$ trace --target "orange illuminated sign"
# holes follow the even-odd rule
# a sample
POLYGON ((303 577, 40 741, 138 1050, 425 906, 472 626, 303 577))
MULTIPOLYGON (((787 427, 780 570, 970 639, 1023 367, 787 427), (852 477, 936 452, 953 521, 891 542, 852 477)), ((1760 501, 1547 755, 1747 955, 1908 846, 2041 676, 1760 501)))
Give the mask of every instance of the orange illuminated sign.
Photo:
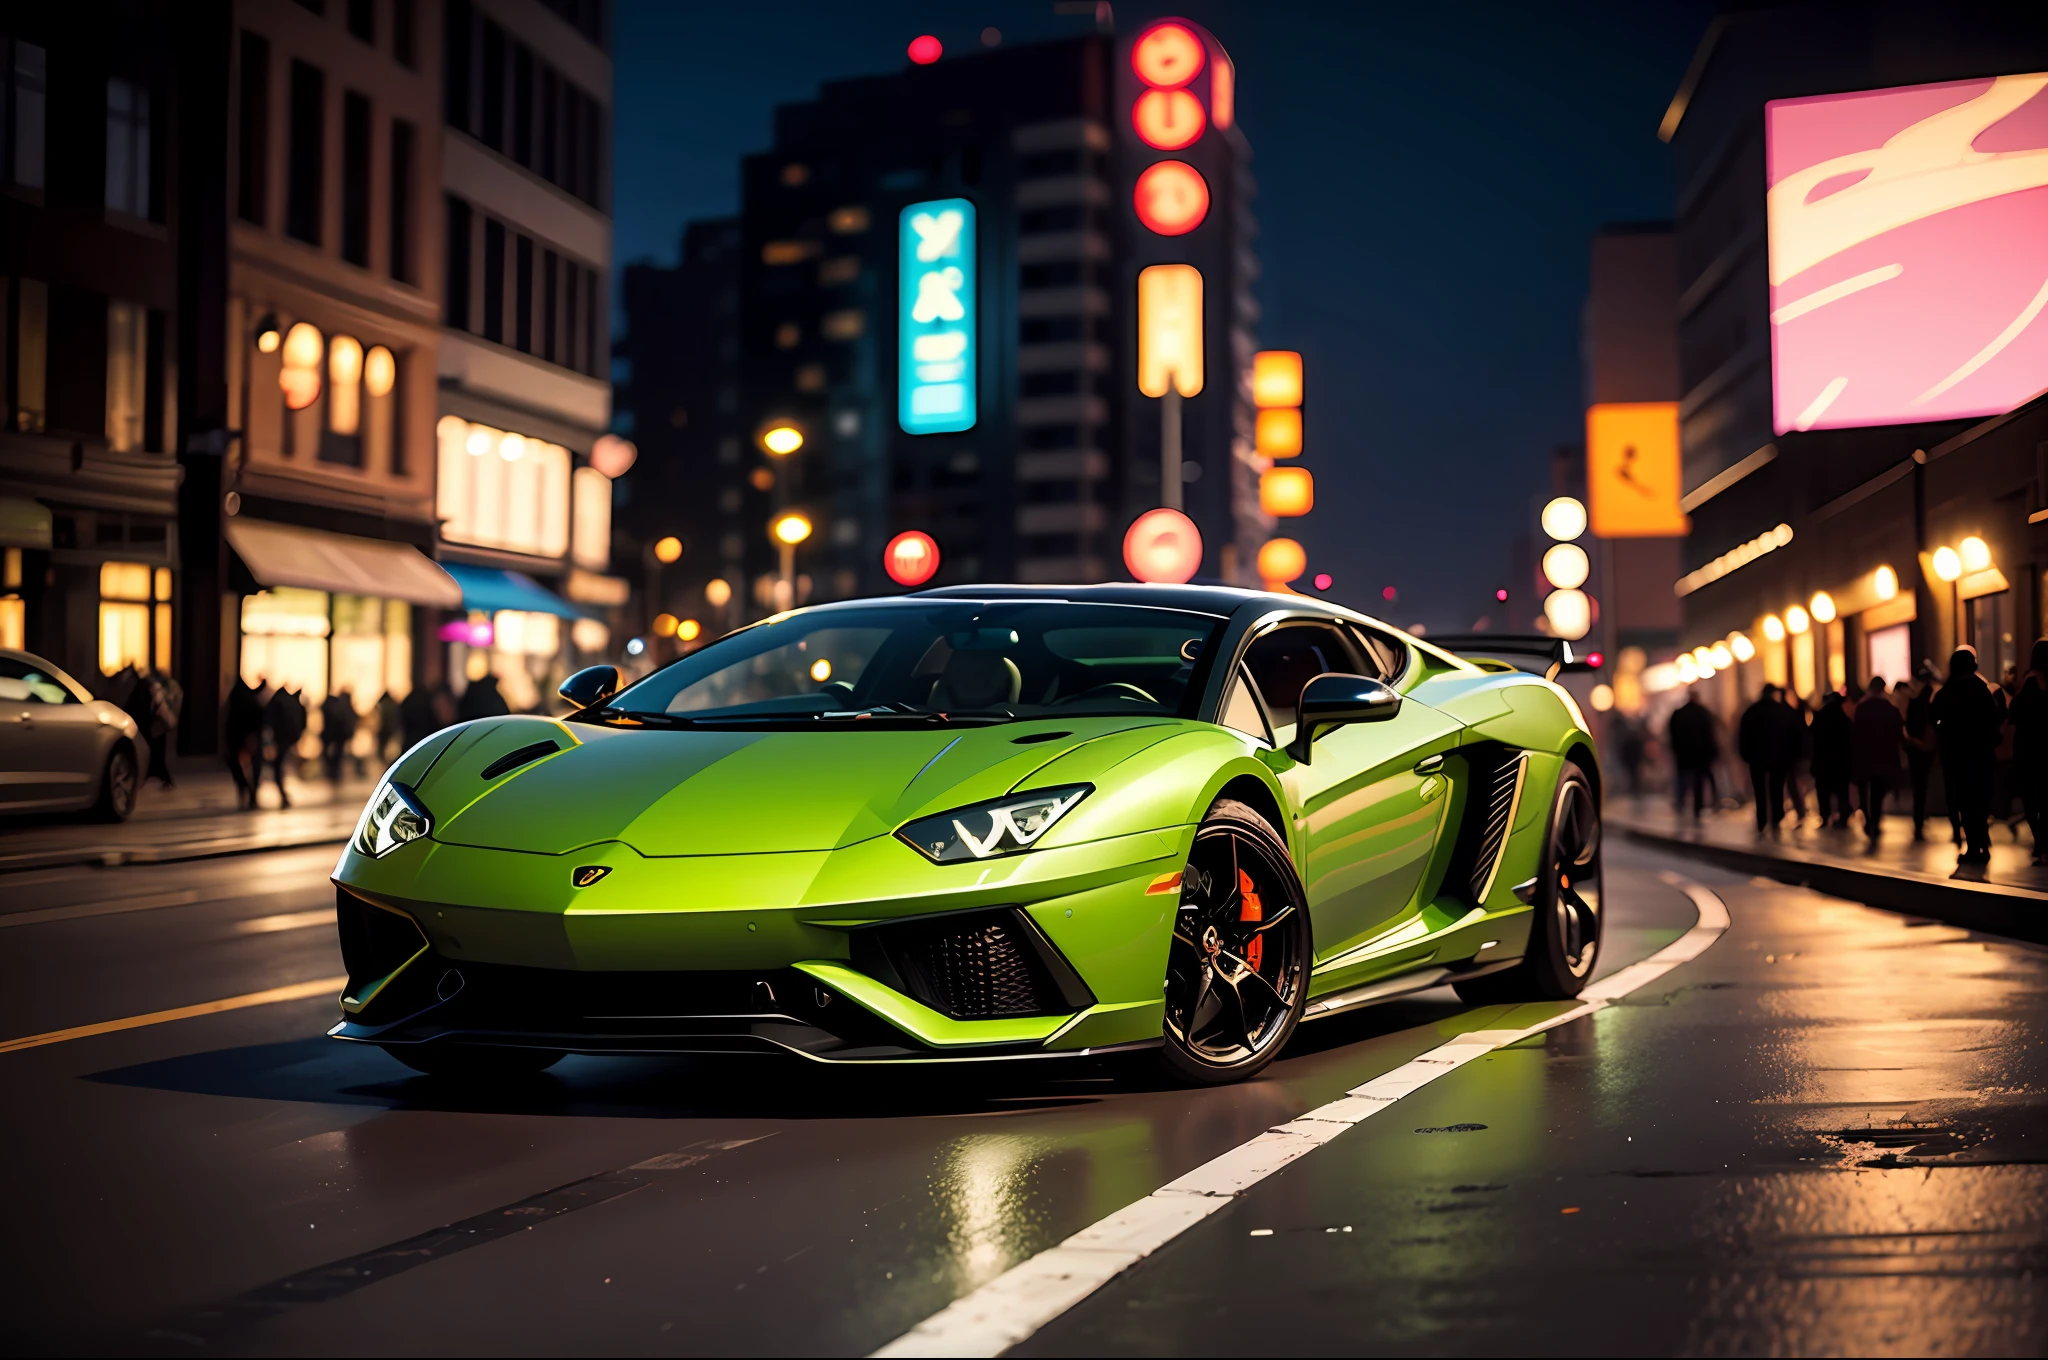
POLYGON ((1313 477, 1304 467, 1289 466, 1275 468, 1262 473, 1260 483, 1260 503, 1263 513, 1277 517, 1295 517, 1305 515, 1312 510, 1314 502, 1313 477))
POLYGON ((1262 351, 1255 354, 1253 370, 1253 401, 1260 408, 1297 407, 1303 403, 1303 368, 1301 354, 1290 351, 1262 351))
POLYGON ((1204 220, 1210 204, 1208 185, 1198 171, 1181 161, 1166 160, 1151 165, 1138 176, 1134 192, 1134 206, 1141 223, 1153 232, 1168 236, 1183 235, 1197 227, 1204 220))
POLYGON ((1303 423, 1301 410, 1289 407, 1257 411, 1255 430, 1255 446, 1258 456, 1269 458, 1284 458, 1299 455, 1303 448, 1303 423))
POLYGON ((1680 451, 1677 403, 1671 402, 1597 404, 1588 409, 1586 428, 1588 504, 1591 532, 1598 538, 1673 537, 1686 535, 1690 524, 1680 505, 1680 451))
POLYGON ((1200 271, 1188 264, 1163 264, 1144 268, 1138 277, 1138 387, 1145 396, 1163 397, 1170 388, 1184 397, 1195 397, 1205 384, 1202 321, 1203 280, 1200 271))
POLYGON ((1134 72, 1149 86, 1166 89, 1184 87, 1201 71, 1205 57, 1203 43, 1181 24, 1162 23, 1144 34, 1132 47, 1131 61, 1134 72))
POLYGON ((1145 92, 1134 103, 1131 114, 1133 127, 1140 139, 1155 149, 1170 151, 1186 148, 1198 140, 1205 130, 1206 116, 1199 100, 1188 91, 1152 89, 1145 92))
POLYGON ((1261 580, 1270 584, 1284 584, 1297 578, 1306 570, 1306 552, 1297 541, 1285 537, 1272 539, 1261 546, 1256 559, 1256 567, 1261 580))

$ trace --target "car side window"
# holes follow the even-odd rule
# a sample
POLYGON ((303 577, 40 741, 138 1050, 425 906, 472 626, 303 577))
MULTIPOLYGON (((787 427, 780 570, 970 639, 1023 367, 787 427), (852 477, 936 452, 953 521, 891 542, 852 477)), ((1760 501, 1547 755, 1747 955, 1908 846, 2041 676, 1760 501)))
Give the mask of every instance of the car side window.
POLYGON ((1246 673, 1241 666, 1229 685, 1218 721, 1222 725, 1269 744, 1273 743, 1274 739, 1246 673))
POLYGON ((1308 681, 1325 672, 1358 673, 1361 663, 1343 632, 1333 625, 1311 623, 1284 626, 1254 641, 1246 653, 1245 666, 1256 683, 1276 730, 1296 725, 1300 696, 1308 681))
POLYGON ((29 664, 9 658, 0 658, 0 699, 57 704, 77 702, 74 695, 55 677, 29 664))
POLYGON ((1409 649, 1396 639, 1378 630, 1353 624, 1350 631, 1369 661, 1370 668, 1364 673, 1389 683, 1397 681, 1406 669, 1409 649))

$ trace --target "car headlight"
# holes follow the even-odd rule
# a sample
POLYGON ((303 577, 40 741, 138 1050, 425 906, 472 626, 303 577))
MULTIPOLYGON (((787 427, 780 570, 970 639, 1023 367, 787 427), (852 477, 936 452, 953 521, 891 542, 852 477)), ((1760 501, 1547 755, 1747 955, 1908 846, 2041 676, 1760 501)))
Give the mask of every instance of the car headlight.
POLYGON ((979 860, 1030 850, 1052 826, 1092 790, 1092 785, 1075 785, 1035 791, 963 807, 906 824, 895 834, 928 858, 939 863, 979 860))
POLYGON ((354 849, 372 858, 380 858, 399 846, 427 836, 432 829, 432 818, 412 788, 398 781, 387 779, 381 783, 364 810, 351 842, 354 849))

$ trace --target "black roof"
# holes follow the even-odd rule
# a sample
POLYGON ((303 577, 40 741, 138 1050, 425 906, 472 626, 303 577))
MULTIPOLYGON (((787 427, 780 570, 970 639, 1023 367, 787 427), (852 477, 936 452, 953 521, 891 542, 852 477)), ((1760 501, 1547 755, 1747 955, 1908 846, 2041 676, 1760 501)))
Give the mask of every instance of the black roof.
POLYGON ((1008 584, 963 584, 916 592, 916 597, 999 600, 1004 599, 1042 599, 1127 605, 1145 605, 1228 616, 1249 603, 1278 608, 1310 608, 1335 613, 1340 612, 1322 600, 1298 595, 1282 595, 1231 586, 1186 584, 1178 585, 1114 582, 1100 584, 1030 585, 1008 584))

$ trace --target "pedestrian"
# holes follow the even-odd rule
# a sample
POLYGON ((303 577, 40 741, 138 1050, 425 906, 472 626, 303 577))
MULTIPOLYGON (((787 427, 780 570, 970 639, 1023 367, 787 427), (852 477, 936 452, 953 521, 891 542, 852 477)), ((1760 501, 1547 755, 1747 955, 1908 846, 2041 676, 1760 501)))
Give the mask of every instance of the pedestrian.
POLYGON ((1787 798, 1792 808, 1795 827, 1803 824, 1807 809, 1799 767, 1803 763, 1810 765, 1810 721, 1805 700, 1797 698, 1790 690, 1780 690, 1781 706, 1785 712, 1774 716, 1779 726, 1780 740, 1786 751, 1785 785, 1787 798))
POLYGON ((260 744, 264 710, 259 683, 253 685, 238 675, 232 683, 226 702, 223 720, 224 758, 236 787, 238 805, 246 810, 256 808, 261 774, 260 744))
POLYGON ((2002 705, 1990 686, 1978 672, 1976 650, 1965 644, 1952 654, 1947 681, 1933 699, 1932 711, 1948 801, 1959 822, 1965 846, 1957 863, 1982 865, 1989 862, 1989 805, 1995 753, 2003 723, 2002 705))
POLYGON ((1703 808, 1717 802, 1713 769, 1720 752, 1713 714, 1701 701, 1696 690, 1688 691, 1686 702, 1672 713, 1668 721, 1667 732, 1677 774, 1676 807, 1682 814, 1688 794, 1691 798, 1693 820, 1700 820, 1703 808))
POLYGON ((281 684, 264 707, 264 722, 273 751, 271 769, 277 785, 282 808, 291 806, 284 779, 286 767, 307 727, 307 713, 299 692, 281 684))
POLYGON ((1846 827, 1849 815, 1849 790, 1853 769, 1853 724, 1841 693, 1831 690, 1825 696, 1810 728, 1812 749, 1811 764, 1820 823, 1824 827, 1831 823, 1838 828, 1846 827))
POLYGON ((1928 816, 1930 782, 1936 757, 1931 702, 1934 687, 1931 676, 1923 673, 1916 688, 1903 679, 1896 688, 1907 695, 1905 714, 1905 746, 1912 801, 1913 837, 1915 841, 1924 841, 1924 824, 1928 816))
POLYGON ((154 697, 152 750, 148 776, 157 778, 165 790, 174 787, 175 781, 168 767, 168 753, 175 744, 184 695, 181 684, 171 674, 155 671, 152 676, 156 691, 154 697))
POLYGON ((2008 722, 2013 730, 2014 763, 2016 776, 2033 840, 2033 864, 2048 864, 2048 839, 2044 839, 2044 830, 2048 830, 2048 637, 2033 643, 2027 672, 2018 685, 2008 709, 2008 722))
POLYGON ((402 720, 399 702, 387 689, 380 694, 374 706, 376 729, 375 757, 378 765, 389 765, 405 748, 402 739, 402 720))
POLYGON ((338 783, 342 780, 344 763, 358 726, 358 718, 350 690, 346 686, 327 697, 321 704, 322 729, 321 742, 323 763, 329 782, 338 783))
POLYGON ((1784 706, 1779 702, 1780 689, 1775 684, 1765 683, 1757 699, 1744 712, 1738 727, 1738 755, 1750 771, 1754 794, 1757 831, 1775 830, 1784 816, 1785 778, 1790 762, 1786 739, 1788 729, 1783 717, 1784 706))
POLYGON ((465 721, 487 717, 509 715, 510 709, 500 690, 497 677, 488 674, 470 682, 461 697, 457 712, 460 720, 465 721))
POLYGON ((1880 837, 1885 797, 1898 780, 1904 735, 1904 718, 1886 696, 1886 683, 1880 676, 1870 679, 1865 699, 1857 705, 1853 721, 1853 761, 1866 834, 1873 843, 1880 837))
POLYGON ((424 686, 414 686, 398 706, 403 748, 409 750, 432 735, 440 728, 430 690, 424 686))

